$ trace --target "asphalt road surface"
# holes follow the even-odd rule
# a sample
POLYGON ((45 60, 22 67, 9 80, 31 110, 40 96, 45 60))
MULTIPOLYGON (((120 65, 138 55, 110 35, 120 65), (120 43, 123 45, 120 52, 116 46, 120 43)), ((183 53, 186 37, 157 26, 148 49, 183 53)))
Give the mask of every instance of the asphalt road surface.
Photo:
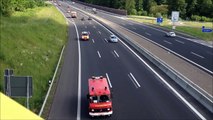
MULTIPOLYGON (((86 16, 77 11, 77 18, 69 18, 70 15, 66 13, 67 3, 63 2, 59 8, 69 20, 69 38, 64 55, 64 60, 61 71, 55 96, 51 108, 48 119, 88 119, 92 119, 88 113, 88 102, 86 96, 88 92, 88 79, 92 76, 102 76, 107 77, 111 84, 113 95, 113 115, 110 117, 99 117, 95 119, 117 119, 121 120, 126 119, 126 120, 147 119, 188 119, 193 120, 205 118, 201 113, 195 113, 196 109, 186 104, 181 97, 176 94, 162 80, 171 81, 167 76, 160 74, 162 78, 159 77, 150 67, 151 65, 146 64, 146 60, 142 61, 142 56, 136 56, 134 51, 131 51, 121 40, 117 43, 111 43, 108 41, 111 34, 112 34, 93 20, 88 20, 86 16), (78 39, 82 31, 90 31, 90 41, 83 41, 78 39), (79 20, 83 17, 87 19, 85 21, 79 20), (78 75, 80 75, 80 81, 78 75), (76 27, 75 29, 74 23, 76 27)), ((189 104, 196 102, 191 96, 187 96, 190 100, 189 104)), ((187 94, 184 91, 180 89, 182 94, 187 94)))

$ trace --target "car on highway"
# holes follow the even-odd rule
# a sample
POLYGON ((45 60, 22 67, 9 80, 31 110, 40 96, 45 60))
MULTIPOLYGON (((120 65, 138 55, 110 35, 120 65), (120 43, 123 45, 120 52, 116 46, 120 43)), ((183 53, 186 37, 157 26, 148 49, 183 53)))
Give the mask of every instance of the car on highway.
POLYGON ((88 20, 92 20, 92 17, 90 16, 89 15, 88 20))
POLYGON ((81 39, 84 40, 84 41, 89 40, 89 36, 90 32, 84 31, 81 33, 81 39))
POLYGON ((118 42, 118 38, 114 35, 110 35, 109 42, 117 43, 118 42))
POLYGON ((106 78, 102 76, 93 76, 93 77, 88 79, 88 84, 89 88, 88 92, 87 97, 89 104, 89 115, 93 117, 96 116, 111 116, 113 114, 112 103, 112 93, 111 93, 109 85, 106 78))
POLYGON ((67 6, 67 12, 70 13, 71 11, 71 10, 70 6, 67 6))
POLYGON ((170 37, 175 37, 176 36, 175 32, 169 32, 165 34, 167 35, 165 36, 170 37))
POLYGON ((73 18, 77 18, 77 12, 76 11, 72 11, 71 14, 72 19, 73 18))

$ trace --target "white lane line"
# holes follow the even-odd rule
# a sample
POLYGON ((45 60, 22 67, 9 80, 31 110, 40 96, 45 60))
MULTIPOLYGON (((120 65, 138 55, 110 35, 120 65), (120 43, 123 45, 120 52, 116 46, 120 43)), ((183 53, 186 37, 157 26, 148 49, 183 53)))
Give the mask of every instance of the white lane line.
POLYGON ((171 45, 172 43, 168 41, 164 40, 164 42, 171 45))
POLYGON ((100 33, 102 32, 98 31, 99 34, 102 34, 100 33))
POLYGON ((101 55, 99 51, 97 51, 99 58, 101 58, 101 55))
POLYGON ((141 87, 137 80, 135 78, 131 72, 130 75, 133 79, 139 88, 140 87, 141 87))
POLYGON ((183 44, 185 44, 185 42, 175 39, 176 42, 183 44))
POLYGON ((145 33, 146 35, 151 36, 151 34, 146 32, 145 33))
POLYGON ((84 27, 87 28, 87 26, 84 27))
MULTIPOLYGON (((203 120, 206 120, 206 118, 193 107, 189 102, 176 91, 173 87, 158 74, 154 69, 150 66, 138 55, 128 46, 121 40, 119 39, 121 43, 129 49, 135 56, 149 68, 163 83, 164 81, 164 84, 170 88, 173 93, 177 95, 177 97, 179 97, 191 110, 203 120)), ((113 34, 111 31, 101 24, 95 20, 94 20, 95 22, 104 28, 112 34, 113 34)))
POLYGON ((106 75, 108 82, 110 86, 111 89, 112 87, 108 74, 106 72, 106 75))
POLYGON ((117 57, 119 57, 118 53, 114 50, 113 52, 114 52, 117 57))
POLYGON ((92 39, 92 42, 95 43, 94 39, 92 39))
POLYGON ((203 59, 206 58, 196 53, 193 52, 189 52, 192 54, 203 59))
POLYGON ((108 42, 108 41, 105 37, 104 40, 107 44, 108 42))
POLYGON ((96 28, 95 24, 94 26, 93 24, 93 28, 96 28))
POLYGON ((134 80, 130 74, 128 74, 128 76, 132 82, 135 86, 137 88, 138 88, 138 84, 137 86, 136 82, 134 82, 134 80))
POLYGON ((73 21, 73 23, 75 27, 76 32, 78 41, 78 59, 79 57, 78 64, 78 97, 77 112, 77 120, 80 120, 81 118, 80 114, 81 116, 81 52, 80 43, 78 30, 76 25, 73 21))

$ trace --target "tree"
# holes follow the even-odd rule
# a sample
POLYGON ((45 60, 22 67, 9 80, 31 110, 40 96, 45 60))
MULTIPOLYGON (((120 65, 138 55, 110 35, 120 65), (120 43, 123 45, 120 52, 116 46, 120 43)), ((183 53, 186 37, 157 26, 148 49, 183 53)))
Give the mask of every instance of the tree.
POLYGON ((169 9, 169 13, 170 15, 172 11, 179 11, 180 13, 180 17, 185 18, 186 16, 186 10, 187 2, 186 4, 185 0, 168 0, 169 9))
POLYGON ((196 14, 197 0, 188 0, 187 3, 188 4, 186 8, 186 16, 189 17, 193 15, 194 14, 196 14))
POLYGON ((125 10, 126 9, 128 14, 135 14, 135 10, 136 12, 135 7, 135 0, 126 0, 125 6, 125 10))
POLYGON ((136 6, 135 4, 136 7, 137 12, 138 11, 142 11, 143 9, 143 0, 136 0, 136 6))

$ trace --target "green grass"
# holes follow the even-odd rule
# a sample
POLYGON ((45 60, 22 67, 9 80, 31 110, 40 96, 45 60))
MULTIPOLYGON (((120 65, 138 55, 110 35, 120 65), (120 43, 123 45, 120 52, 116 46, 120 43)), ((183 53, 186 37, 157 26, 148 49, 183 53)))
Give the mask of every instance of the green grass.
MULTIPOLYGON (((176 30, 190 35, 207 41, 213 41, 213 33, 203 33, 201 30, 202 26, 205 26, 207 28, 213 28, 213 23, 209 22, 201 22, 185 21, 180 21, 180 24, 177 25, 176 30)), ((142 16, 129 16, 129 19, 132 20, 139 22, 146 23, 144 24, 149 24, 156 25, 156 18, 152 17, 142 16)), ((161 27, 165 27, 171 29, 172 29, 171 21, 168 19, 164 19, 164 21, 161 25, 161 27)))
MULTIPOLYGON (((42 104, 48 88, 48 81, 51 80, 53 74, 63 45, 67 42, 67 25, 64 17, 59 13, 55 7, 49 5, 45 7, 40 7, 28 10, 24 12, 17 12, 10 17, 5 17, 1 16, 0 27, 1 32, 0 36, 1 40, 0 47, 0 66, 1 64, 0 73, 0 90, 3 91, 3 76, 5 68, 9 68, 14 69, 14 74, 17 76, 33 76, 33 96, 30 100, 30 109, 35 112, 38 113, 42 104)), ((26 100, 20 97, 17 101, 24 105, 26 100)))

